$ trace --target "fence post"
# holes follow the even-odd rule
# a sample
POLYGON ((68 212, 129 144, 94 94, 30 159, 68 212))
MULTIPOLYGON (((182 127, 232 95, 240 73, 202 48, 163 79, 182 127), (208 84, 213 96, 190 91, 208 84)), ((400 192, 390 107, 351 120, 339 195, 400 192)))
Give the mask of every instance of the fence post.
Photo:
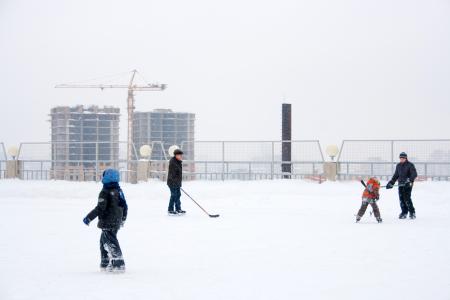
POLYGON ((222 181, 224 181, 225 161, 225 141, 222 141, 222 181))
POLYGON ((273 181, 274 177, 274 143, 276 142, 272 141, 272 148, 271 163, 271 178, 273 181))
POLYGON ((393 175, 394 171, 394 142, 395 141, 391 140, 391 172, 393 175))
POLYGON ((227 162, 225 162, 226 170, 225 174, 226 174, 228 180, 229 178, 229 163, 227 162))

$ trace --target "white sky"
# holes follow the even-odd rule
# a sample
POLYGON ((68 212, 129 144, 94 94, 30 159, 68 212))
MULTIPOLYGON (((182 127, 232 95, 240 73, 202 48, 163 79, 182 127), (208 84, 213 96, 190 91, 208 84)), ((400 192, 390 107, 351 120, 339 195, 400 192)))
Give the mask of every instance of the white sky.
MULTIPOLYGON (((125 116, 126 90, 79 90, 53 89, 55 84, 82 80, 137 69, 150 81, 167 83, 169 87, 165 92, 143 92, 136 94, 137 110, 143 111, 164 108, 197 113, 196 135, 198 140, 279 140, 281 133, 281 104, 284 98, 293 105, 293 139, 320 139, 324 145, 348 138, 450 138, 450 1, 446 0, 306 1, 295 0, 261 1, 230 0, 226 1, 173 0, 159 1, 36 1, 0 0, 0 81, 1 91, 0 140, 10 145, 25 141, 48 141, 50 137, 48 114, 51 107, 57 105, 94 104, 119 106, 125 116)), ((126 123, 121 119, 121 140, 126 140, 126 123)))

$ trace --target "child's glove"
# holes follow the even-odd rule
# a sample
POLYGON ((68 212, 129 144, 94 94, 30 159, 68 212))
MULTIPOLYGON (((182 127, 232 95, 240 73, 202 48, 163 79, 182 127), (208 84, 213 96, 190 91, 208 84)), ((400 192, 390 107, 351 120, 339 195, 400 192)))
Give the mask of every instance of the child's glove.
POLYGON ((83 223, 88 226, 89 226, 91 220, 87 217, 86 216, 83 220, 83 223))

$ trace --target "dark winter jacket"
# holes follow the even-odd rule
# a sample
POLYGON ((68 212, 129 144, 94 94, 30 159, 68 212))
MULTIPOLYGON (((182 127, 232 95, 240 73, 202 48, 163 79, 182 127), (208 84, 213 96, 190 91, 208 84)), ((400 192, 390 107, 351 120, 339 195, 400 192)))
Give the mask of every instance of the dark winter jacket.
POLYGON ((117 229, 126 219, 128 211, 128 207, 124 196, 122 191, 117 183, 106 183, 103 188, 99 195, 98 202, 97 206, 87 215, 88 219, 91 220, 95 219, 97 217, 99 218, 98 227, 102 229, 117 229))
POLYGON ((396 167, 395 173, 390 181, 391 184, 396 184, 394 183, 398 180, 399 184, 403 184, 407 182, 412 182, 416 179, 417 175, 416 169, 413 163, 412 163, 407 160, 403 163, 398 163, 396 167))
POLYGON ((182 161, 177 160, 175 157, 172 157, 169 162, 169 167, 167 181, 167 185, 170 187, 181 187, 182 185, 182 161))

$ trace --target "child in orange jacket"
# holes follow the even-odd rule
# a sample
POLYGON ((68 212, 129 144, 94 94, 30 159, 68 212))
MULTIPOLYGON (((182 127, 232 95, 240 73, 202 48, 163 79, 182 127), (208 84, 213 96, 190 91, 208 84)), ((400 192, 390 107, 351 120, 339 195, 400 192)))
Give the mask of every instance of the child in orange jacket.
POLYGON ((373 212, 378 223, 381 223, 382 221, 379 208, 376 202, 379 200, 379 196, 380 182, 376 177, 372 177, 367 181, 362 197, 362 202, 361 207, 358 212, 356 218, 356 222, 359 222, 364 214, 369 204, 372 206, 373 212))

